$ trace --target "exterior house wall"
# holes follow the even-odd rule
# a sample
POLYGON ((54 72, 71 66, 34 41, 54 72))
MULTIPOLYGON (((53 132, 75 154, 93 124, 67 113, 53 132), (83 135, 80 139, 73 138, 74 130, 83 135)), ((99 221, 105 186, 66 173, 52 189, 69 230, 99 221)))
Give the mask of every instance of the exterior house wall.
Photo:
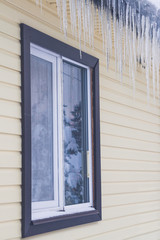
MULTIPOLYGON (((105 56, 102 50, 102 43, 101 38, 97 35, 94 49, 87 47, 81 49, 86 52, 100 59, 100 96, 101 138, 102 192, 102 221, 48 233, 28 238, 30 240, 112 240, 130 239, 139 240, 160 240, 160 117, 160 108, 157 100, 151 99, 147 104, 145 73, 139 68, 136 75, 136 92, 134 97, 129 78, 128 69, 124 72, 123 80, 123 84, 120 83, 119 76, 115 71, 114 57, 111 61, 108 73, 106 70, 105 61, 105 56)), ((77 48, 79 47, 78 41, 73 38, 70 31, 66 39, 59 28, 60 25, 56 10, 53 5, 51 9, 47 4, 43 6, 43 12, 36 6, 34 0, 1 0, 0 3, 0 240, 21 240, 21 119, 21 78, 20 73, 21 69, 20 64, 20 29, 19 24, 24 23, 77 48)))

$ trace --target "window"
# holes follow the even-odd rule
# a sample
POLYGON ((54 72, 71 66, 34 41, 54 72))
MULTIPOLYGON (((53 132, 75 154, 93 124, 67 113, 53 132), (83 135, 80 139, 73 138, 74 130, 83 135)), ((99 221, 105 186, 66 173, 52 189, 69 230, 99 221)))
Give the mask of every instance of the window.
POLYGON ((98 59, 83 52, 81 60, 79 50, 65 44, 21 23, 22 58, 22 151, 23 160, 22 173, 22 236, 26 237, 50 231, 77 225, 101 220, 101 196, 100 173, 100 144, 99 121, 99 84, 98 59))

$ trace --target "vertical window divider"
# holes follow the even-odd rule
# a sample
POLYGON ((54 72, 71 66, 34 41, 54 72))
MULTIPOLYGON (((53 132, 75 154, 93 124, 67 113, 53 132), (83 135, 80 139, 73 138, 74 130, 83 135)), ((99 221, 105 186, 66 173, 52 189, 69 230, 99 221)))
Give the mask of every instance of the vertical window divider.
POLYGON ((87 72, 87 89, 88 93, 87 91, 88 101, 88 129, 89 139, 88 137, 89 143, 88 141, 89 145, 89 172, 90 176, 89 177, 89 181, 90 201, 91 206, 93 207, 93 182, 92 165, 92 150, 93 152, 92 145, 92 133, 91 131, 92 127, 91 118, 92 120, 91 111, 91 77, 90 70, 88 67, 87 72))
POLYGON ((58 143, 59 163, 58 169, 59 175, 59 202, 60 210, 64 210, 64 171, 64 167, 63 148, 63 109, 63 62, 62 57, 59 56, 57 59, 58 64, 57 65, 58 70, 57 73, 57 78, 58 94, 57 98, 58 104, 58 115, 57 113, 58 121, 58 133, 59 133, 57 137, 58 137, 58 143))
POLYGON ((55 89, 57 89, 57 72, 56 61, 56 57, 54 63, 52 63, 52 93, 53 97, 52 101, 53 101, 53 132, 54 130, 53 139, 53 157, 54 175, 54 185, 56 196, 56 197, 57 206, 59 201, 58 196, 58 183, 57 179, 58 173, 58 146, 57 142, 58 132, 57 125, 58 121, 57 116, 58 112, 57 105, 57 95, 55 89), (54 110, 55 108, 56 110, 55 112, 54 110))

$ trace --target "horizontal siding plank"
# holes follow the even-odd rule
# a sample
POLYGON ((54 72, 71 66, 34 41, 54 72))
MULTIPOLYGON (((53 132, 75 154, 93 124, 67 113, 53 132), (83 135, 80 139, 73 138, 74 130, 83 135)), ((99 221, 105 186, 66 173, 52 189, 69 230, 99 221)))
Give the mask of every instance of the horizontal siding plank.
POLYGON ((10 240, 22 240, 22 238, 15 238, 13 239, 7 239, 10 240))
POLYGON ((1 141, 0 147, 0 151, 21 151, 21 138, 20 136, 5 134, 1 134, 0 132, 0 143, 1 141))
POLYGON ((101 134, 101 144, 104 146, 118 147, 122 148, 133 149, 144 151, 149 151, 156 152, 160 153, 160 144, 156 143, 142 141, 133 139, 127 138, 116 136, 109 135, 105 134, 101 134))
POLYGON ((142 182, 134 180, 136 181, 132 182, 113 182, 112 180, 112 183, 108 182, 110 183, 103 182, 102 185, 102 194, 104 195, 111 194, 119 194, 141 192, 146 192, 159 191, 160 189, 160 181, 146 181, 148 182, 140 181, 142 182))
MULTIPOLYGON (((114 58, 112 57, 110 61, 110 63, 109 70, 107 71, 105 63, 105 61, 101 61, 100 70, 101 77, 103 82, 109 80, 116 81, 117 83, 127 87, 130 89, 127 94, 130 98, 134 98, 135 100, 136 101, 147 104, 147 89, 145 73, 143 75, 143 70, 138 73, 139 72, 136 72, 135 77, 135 94, 133 91, 132 83, 130 82, 129 77, 129 73, 126 71, 123 72, 123 81, 121 84, 121 78, 119 73, 115 71, 114 62, 114 58), (144 93, 144 98, 141 97, 141 93, 144 93)), ((150 105, 154 106, 156 101, 156 104, 158 104, 158 101, 157 96, 155 101, 154 102, 153 93, 153 88, 152 81, 150 81, 150 94, 149 105, 150 105)), ((154 108, 158 108, 158 105, 154 108)), ((119 91, 117 88, 116 91, 119 91)), ((151 78, 152 80, 152 76, 150 76, 151 78)), ((105 84, 104 88, 106 86, 105 84)))
POLYGON ((138 129, 144 131, 150 132, 153 133, 160 134, 160 129, 159 125, 153 124, 148 123, 143 121, 138 120, 131 117, 126 117, 125 115, 121 115, 113 112, 108 112, 101 109, 100 114, 101 123, 102 122, 113 124, 120 125, 125 127, 138 129))
POLYGON ((147 102, 143 103, 144 102, 137 101, 131 96, 127 96, 123 94, 119 94, 119 93, 115 91, 107 90, 103 88, 102 90, 101 88, 100 94, 101 98, 107 99, 107 100, 119 103, 119 104, 126 105, 129 107, 133 107, 142 111, 148 112, 159 116, 160 111, 158 107, 155 106, 157 105, 152 106, 147 104, 147 102))
POLYGON ((12 203, 16 203, 21 202, 21 190, 20 186, 0 186, 0 204, 12 203))
POLYGON ((4 117, 0 117, 0 133, 14 134, 19 135, 21 134, 21 121, 17 119, 8 118, 4 117))
MULTIPOLYGON (((117 70, 116 72, 115 65, 115 59, 113 55, 111 58, 111 62, 108 70, 106 70, 105 64, 105 60, 101 60, 101 69, 102 67, 101 73, 104 79, 109 78, 116 82, 121 84, 122 85, 124 85, 132 90, 132 83, 129 79, 129 73, 126 68, 123 73, 123 82, 121 83, 121 75, 117 70)), ((135 80, 136 84, 135 88, 136 92, 137 90, 143 92, 145 95, 146 97, 147 91, 146 80, 145 73, 144 68, 143 70, 140 66, 138 69, 137 67, 137 71, 135 75, 135 80)), ((149 82, 151 90, 150 95, 153 97, 152 91, 153 89, 152 81, 149 82)), ((133 94, 133 90, 131 94, 132 96, 133 94)), ((151 100, 153 102, 151 97, 150 101, 151 100)), ((147 99, 145 98, 144 98, 145 100, 147 99)))
POLYGON ((13 101, 17 102, 21 102, 21 94, 20 87, 15 86, 3 83, 0 83, 0 99, 13 101))
POLYGON ((137 172, 131 171, 123 171, 117 170, 119 171, 110 170, 112 171, 102 171, 101 176, 102 174, 102 182, 120 182, 125 181, 123 182, 132 181, 160 181, 160 172, 145 172, 141 171, 137 172))
MULTIPOLYGON (((121 95, 123 95, 135 100, 135 102, 137 101, 143 103, 147 103, 147 99, 146 86, 143 87, 144 92, 143 92, 139 90, 139 91, 135 89, 135 93, 134 94, 132 85, 125 84, 124 81, 122 84, 121 81, 115 81, 115 79, 108 76, 108 72, 104 75, 103 76, 103 71, 102 69, 101 76, 101 89, 107 91, 114 91, 121 95)), ((153 97, 151 97, 149 103, 149 105, 158 106, 159 104, 157 97, 154 101, 153 97)), ((145 77, 144 79, 141 73, 141 78, 143 78, 144 84, 146 81, 145 77)), ((152 92, 152 84, 150 87, 150 91, 152 92)), ((139 83, 139 81, 140 80, 136 79, 136 83, 139 83)), ((126 84, 127 82, 127 77, 126 79, 126 84)))
POLYGON ((21 117, 21 107, 20 103, 16 102, 9 101, 3 100, 0 99, 0 115, 6 117, 18 118, 19 120, 21 117))
POLYGON ((21 222, 19 221, 14 221, 12 222, 0 223, 0 234, 1 240, 6 240, 16 238, 21 236, 21 222))
MULTIPOLYGON (((8 34, 6 35, 13 37, 17 39, 20 39, 20 29, 18 25, 12 20, 14 19, 10 20, 12 19, 9 20, 8 15, 6 18, 6 14, 2 19, 2 15, 0 17, 0 32, 4 34, 8 34)), ((1 12, 2 13, 2 9, 1 12)))
MULTIPOLYGON (((100 84, 102 89, 104 88, 118 91, 118 92, 132 97, 134 92, 133 91, 132 85, 126 84, 127 82, 128 84, 128 79, 125 75, 124 78, 125 79, 127 80, 122 82, 120 81, 119 76, 117 77, 118 72, 116 75, 115 73, 110 67, 109 70, 108 69, 107 73, 103 74, 103 70, 102 69, 101 75, 101 79, 100 84)), ((141 83, 140 79, 136 79, 136 84, 138 81, 138 83, 141 87, 137 88, 135 92, 135 99, 138 99, 142 101, 146 100, 146 91, 145 78, 143 78, 142 72, 141 75, 140 73, 143 82, 143 86, 141 83)), ((112 68, 115 65, 111 65, 112 68)), ((102 62, 103 64, 104 66, 104 62, 102 62)))
POLYGON ((0 205, 0 223, 2 222, 11 221, 20 220, 21 218, 21 204, 17 203, 14 203, 10 204, 4 204, 0 205))
POLYGON ((21 84, 21 76, 19 72, 13 70, 0 66, 0 82, 8 83, 13 85, 20 86, 21 84))
POLYGON ((132 204, 145 202, 150 201, 160 201, 160 191, 152 191, 150 192, 144 192, 135 193, 121 194, 109 195, 103 196, 102 201, 103 204, 101 205, 104 207, 108 207, 122 205, 132 204))
POLYGON ((138 216, 138 214, 152 212, 160 211, 160 208, 159 201, 152 201, 154 202, 140 203, 121 206, 116 206, 108 208, 109 207, 103 208, 103 211, 102 216, 103 220, 108 220, 116 218, 121 218, 121 217, 134 215, 138 216))
POLYGON ((13 239, 9 239, 12 240, 22 240, 22 238, 15 238, 13 239))
MULTIPOLYGON (((65 240, 70 240, 69 233, 72 235, 72 239, 78 239, 76 240, 85 239, 93 239, 95 235, 96 237, 95 239, 99 240, 101 236, 105 236, 104 240, 107 239, 112 239, 116 240, 113 238, 110 238, 110 233, 116 233, 123 228, 126 229, 134 227, 140 224, 142 224, 146 225, 149 221, 149 225, 153 223, 160 222, 159 217, 160 213, 158 212, 157 214, 153 213, 137 215, 133 216, 129 216, 122 218, 99 222, 99 223, 88 224, 87 227, 88 231, 86 231, 86 225, 84 225, 84 231, 82 231, 81 226, 75 230, 77 230, 76 233, 74 229, 66 231, 65 240), (93 227, 92 225, 94 225, 94 229, 93 227)), ((55 232, 54 236, 55 240, 58 235, 61 239, 63 239, 65 230, 62 230, 59 234, 55 232)), ((46 235, 42 235, 38 236, 38 240, 45 240, 45 237, 49 237, 46 239, 50 240, 51 238, 51 234, 46 235)), ((33 238, 29 238, 29 239, 35 239, 33 238)), ((117 237, 116 239, 119 240, 117 237)))
POLYGON ((102 122, 101 125, 101 132, 102 134, 115 135, 124 137, 128 137, 134 139, 145 141, 156 143, 160 143, 160 135, 158 134, 148 132, 135 129, 127 128, 129 127, 121 126, 116 124, 106 123, 102 122))
POLYGON ((139 120, 146 122, 152 123, 155 124, 160 124, 160 121, 159 116, 152 114, 153 113, 143 111, 138 109, 133 106, 128 106, 125 104, 121 104, 117 102, 106 100, 105 98, 101 98, 100 101, 100 105, 101 109, 108 112, 112 112, 128 117, 139 120))
POLYGON ((160 162, 147 162, 139 161, 125 160, 105 159, 101 159, 101 165, 103 170, 114 170, 121 171, 119 170, 132 171, 148 171, 148 172, 152 171, 156 172, 160 172, 160 162))
POLYGON ((143 151, 131 149, 124 149, 116 147, 113 147, 101 146, 101 156, 102 158, 115 159, 120 159, 125 160, 123 159, 130 160, 147 161, 155 161, 159 162, 160 160, 160 154, 155 152, 143 151))
MULTIPOLYGON (((159 230, 151 231, 153 232, 148 232, 148 231, 144 233, 137 236, 137 233, 136 235, 135 233, 136 236, 129 238, 128 240, 130 239, 135 240, 147 240, 145 239, 150 240, 160 240, 160 227, 159 230)), ((127 240, 126 238, 125 240, 127 240)))
POLYGON ((2 151, 4 152, 0 152, 0 168, 21 168, 21 156, 20 152, 6 152, 2 151))
POLYGON ((1 186, 12 185, 20 185, 21 183, 21 171, 18 169, 0 169, 0 184, 1 186))
POLYGON ((17 119, 8 118, 4 117, 0 117, 0 133, 14 134, 19 135, 21 134, 21 121, 17 119))
POLYGON ((1 49, 0 50, 0 65, 4 67, 6 67, 10 69, 17 70, 15 71, 20 71, 21 67, 20 66, 20 57, 16 55, 9 53, 1 49))
MULTIPOLYGON (((117 229, 117 231, 108 232, 104 233, 105 234, 101 234, 94 236, 93 234, 91 237, 83 239, 86 240, 104 240, 108 239, 121 240, 127 240, 132 239, 131 237, 136 235, 140 235, 149 232, 156 231, 160 229, 160 221, 158 220, 152 222, 148 222, 138 225, 138 220, 135 226, 127 227, 123 229, 117 229)), ((106 226, 106 231, 107 231, 107 227, 106 226)), ((149 240, 148 238, 145 239, 149 240)), ((139 220, 139 218, 137 219, 139 220)))
POLYGON ((19 41, 4 34, 0 33, 0 45, 1 49, 3 49, 4 50, 20 56, 20 43, 19 41))

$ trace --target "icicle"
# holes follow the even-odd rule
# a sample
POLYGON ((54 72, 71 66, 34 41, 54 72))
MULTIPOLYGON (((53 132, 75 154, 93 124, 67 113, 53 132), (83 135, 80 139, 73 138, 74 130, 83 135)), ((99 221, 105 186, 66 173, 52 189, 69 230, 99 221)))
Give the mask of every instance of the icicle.
POLYGON ((138 66, 141 60, 141 44, 140 40, 141 34, 141 12, 140 1, 139 3, 139 11, 137 20, 137 24, 138 38, 138 43, 137 52, 138 64, 138 66))
POLYGON ((148 52, 149 48, 149 29, 150 31, 149 26, 150 28, 149 23, 149 19, 147 16, 146 20, 146 24, 145 35, 145 60, 146 72, 147 88, 147 97, 149 102, 150 92, 150 88, 149 73, 149 56, 148 52))
POLYGON ((160 30, 159 28, 157 32, 156 45, 155 49, 156 53, 157 53, 155 63, 156 61, 156 69, 157 73, 156 71, 157 75, 157 97, 160 98, 160 91, 159 93, 160 89, 159 83, 160 79, 160 47, 158 41, 159 38, 160 40, 160 30))
POLYGON ((91 21, 91 47, 94 48, 94 10, 92 2, 90 5, 91 9, 91 13, 93 14, 90 15, 91 21))
POLYGON ((62 8, 61 3, 62 5, 61 1, 63 0, 56 0, 57 8, 57 13, 60 19, 60 28, 62 32, 62 8))
POLYGON ((63 5, 62 3, 63 8, 62 6, 63 14, 63 31, 65 35, 66 38, 67 32, 67 5, 66 0, 62 0, 63 5))
POLYGON ((42 0, 40 0, 40 5, 41 11, 42 13, 42 9, 43 5, 42 0))
POLYGON ((128 28, 129 14, 129 5, 127 2, 126 11, 126 16, 125 23, 126 21, 125 34, 125 50, 124 55, 125 53, 124 58, 124 62, 126 62, 126 57, 130 56, 129 55, 129 51, 128 40, 128 28))
POLYGON ((146 17, 142 16, 142 27, 141 42, 140 46, 141 52, 141 63, 143 67, 144 65, 144 42, 145 28, 145 18, 146 17))
POLYGON ((80 54, 80 58, 82 58, 81 43, 81 36, 82 28, 81 24, 82 26, 81 21, 81 7, 80 0, 77 0, 77 7, 78 21, 78 29, 79 43, 80 54))
POLYGON ((74 37, 75 34, 75 32, 76 28, 75 30, 76 22, 76 10, 74 5, 75 3, 75 1, 69 0, 70 14, 71 28, 71 30, 74 37))
MULTIPOLYGON (((112 56, 112 28, 113 30, 113 38, 115 61, 115 69, 119 71, 121 82, 125 65, 128 63, 129 69, 129 76, 132 83, 134 95, 135 93, 135 76, 137 65, 141 65, 145 69, 147 85, 147 95, 149 100, 150 94, 150 74, 152 74, 153 95, 155 100, 157 96, 160 100, 160 78, 159 74, 160 68, 160 30, 156 24, 151 22, 150 18, 143 15, 143 10, 141 7, 141 2, 139 1, 138 11, 137 6, 134 2, 127 0, 99 0, 96 7, 93 5, 93 1, 89 0, 69 0, 71 28, 73 36, 78 37, 80 53, 80 57, 82 57, 81 49, 82 47, 82 37, 84 42, 85 47, 87 43, 90 47, 94 48, 94 37, 95 29, 99 28, 99 32, 102 36, 103 50, 106 55, 106 65, 108 70, 111 54, 112 56)), ((57 6, 57 10, 65 37, 67 34, 67 4, 68 0, 56 0, 57 6)), ((42 0, 35 0, 36 4, 38 5, 42 4, 42 0)))
POLYGON ((153 96, 155 101, 155 98, 156 93, 155 86, 156 88, 155 83, 155 50, 156 40, 155 42, 156 38, 155 40, 156 34, 155 25, 153 28, 153 32, 152 47, 152 74, 153 88, 153 96))
POLYGON ((35 0, 37 6, 41 6, 40 7, 42 13, 42 9, 43 5, 42 0, 35 0))
POLYGON ((117 28, 116 13, 116 0, 112 0, 113 15, 113 23, 114 37, 114 47, 115 61, 115 69, 117 72, 117 46, 116 42, 117 36, 117 28))
POLYGON ((86 48, 86 27, 85 23, 86 15, 86 9, 84 3, 85 5, 84 0, 82 0, 81 3, 81 7, 83 11, 82 16, 83 31, 83 35, 84 45, 86 48))
POLYGON ((121 6, 119 6, 120 9, 119 10, 120 14, 119 19, 119 26, 120 34, 119 32, 120 36, 120 54, 119 52, 120 56, 119 70, 121 78, 121 83, 123 79, 123 47, 122 49, 123 43, 123 17, 122 10, 121 6))
POLYGON ((92 34, 91 27, 93 23, 92 24, 91 13, 91 4, 89 1, 87 9, 88 24, 89 28, 88 29, 89 43, 90 48, 92 44, 91 45, 92 39, 92 34))
POLYGON ((133 67, 132 60, 132 42, 131 44, 132 40, 132 36, 131 38, 132 34, 132 33, 131 18, 132 14, 131 7, 130 5, 129 14, 130 18, 129 23, 129 72, 130 82, 132 78, 132 65, 133 67))
POLYGON ((102 34, 103 48, 104 53, 105 51, 105 31, 104 33, 105 29, 104 24, 104 19, 103 12, 104 14, 103 4, 103 0, 101 0, 101 9, 100 13, 101 17, 101 28, 102 34))
POLYGON ((132 48, 133 50, 133 61, 134 59, 133 71, 136 72, 136 60, 137 62, 136 55, 136 41, 135 26, 135 15, 134 10, 133 8, 132 15, 132 25, 133 39, 133 44, 132 48))
MULTIPOLYGON (((60 16, 61 12, 61 4, 60 0, 56 0, 57 10, 58 16, 60 16)), ((38 1, 40 0, 35 0, 38 1)))
POLYGON ((118 68, 117 70, 119 59, 119 53, 118 55, 119 51, 117 50, 119 50, 118 46, 119 38, 119 33, 118 20, 116 20, 115 25, 115 68, 117 73, 118 68))

